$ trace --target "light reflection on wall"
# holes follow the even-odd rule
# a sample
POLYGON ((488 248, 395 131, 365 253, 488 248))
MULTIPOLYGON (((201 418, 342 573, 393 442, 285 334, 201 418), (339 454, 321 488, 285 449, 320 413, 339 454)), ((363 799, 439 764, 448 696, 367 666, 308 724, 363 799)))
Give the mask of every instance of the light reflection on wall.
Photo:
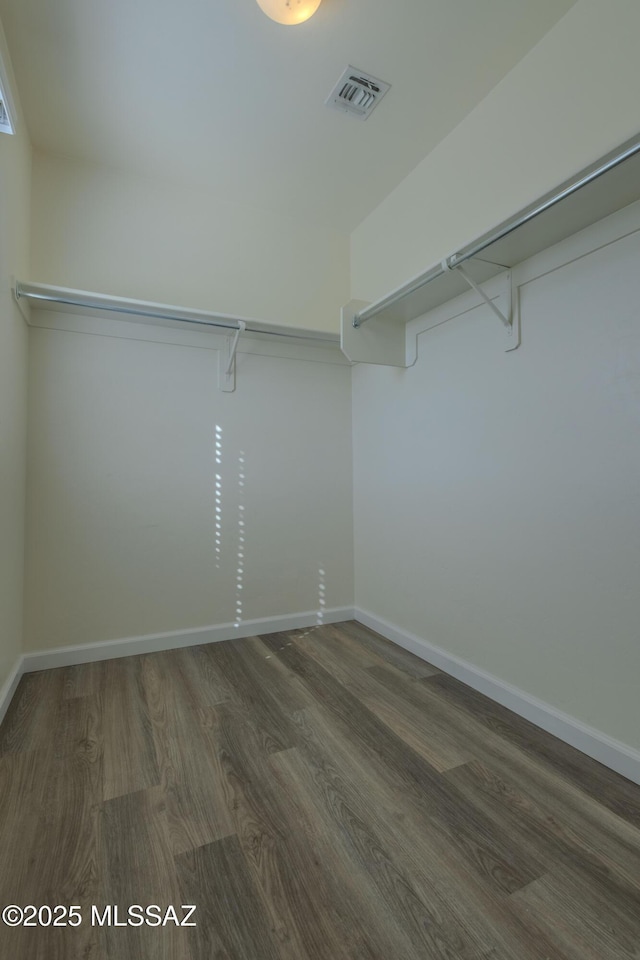
POLYGON ((245 458, 244 451, 240 451, 238 458, 238 486, 239 490, 238 517, 238 543, 236 577, 236 602, 234 628, 238 628, 242 619, 245 560, 245 538, 246 534, 245 507, 242 501, 246 476, 245 471, 245 458))
MULTIPOLYGON (((245 572, 246 521, 244 498, 244 489, 246 481, 246 460, 244 451, 240 449, 237 461, 238 504, 237 511, 237 563, 235 571, 235 600, 234 627, 238 629, 242 621, 244 604, 243 599, 245 572)), ((219 570, 222 564, 223 530, 223 512, 222 508, 223 492, 223 431, 220 425, 215 426, 215 461, 216 465, 215 482, 215 567, 219 570)), ((325 623, 326 601, 325 568, 321 564, 318 568, 318 606, 316 614, 316 623, 300 636, 306 636, 325 623)))
POLYGON ((325 596, 325 571, 323 567, 319 567, 318 574, 319 574, 318 597, 317 626, 321 626, 323 624, 324 620, 326 601, 325 596))
POLYGON ((222 436, 222 428, 218 425, 215 426, 215 457, 216 463, 215 486, 215 543, 216 569, 220 569, 221 562, 222 542, 222 436))
POLYGON ((326 601, 325 568, 321 565, 318 569, 318 609, 316 615, 316 623, 303 632, 297 634, 298 639, 302 639, 308 636, 324 624, 326 601))

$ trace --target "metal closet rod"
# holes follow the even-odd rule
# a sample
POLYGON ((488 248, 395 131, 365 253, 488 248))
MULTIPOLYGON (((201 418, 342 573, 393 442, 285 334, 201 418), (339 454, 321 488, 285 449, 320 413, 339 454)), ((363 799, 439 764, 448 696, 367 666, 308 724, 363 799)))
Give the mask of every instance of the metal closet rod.
POLYGON ((250 326, 250 323, 232 318, 204 319, 150 310, 146 310, 101 302, 68 297, 51 293, 39 293, 27 290, 17 281, 15 288, 15 295, 18 300, 24 299, 48 302, 94 310, 100 310, 130 316, 197 324, 240 332, 255 333, 286 338, 305 339, 334 343, 338 342, 338 336, 321 336, 311 331, 298 331, 289 333, 284 331, 265 329, 250 326))
MULTIPOLYGON (((444 260, 448 269, 452 269, 483 252, 493 244, 509 235, 548 209, 563 200, 636 154, 640 151, 640 138, 634 138, 571 180, 565 181, 563 185, 527 207, 514 216, 444 260)), ((357 327, 378 314, 447 272, 443 265, 439 264, 405 286, 360 312, 352 319, 353 326, 357 327)))

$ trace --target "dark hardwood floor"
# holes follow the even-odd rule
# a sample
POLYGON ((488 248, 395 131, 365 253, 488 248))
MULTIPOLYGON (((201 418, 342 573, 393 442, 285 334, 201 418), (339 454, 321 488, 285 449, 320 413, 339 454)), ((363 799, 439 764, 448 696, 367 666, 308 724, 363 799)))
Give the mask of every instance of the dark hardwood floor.
POLYGON ((30 674, 22 680, 0 732, 0 905, 79 905, 83 922, 77 927, 0 928, 0 960, 384 960, 626 960, 640 957, 640 788, 364 628, 348 623, 30 674), (118 904, 121 924, 131 904, 167 906, 195 905, 194 926, 111 926, 92 923, 92 906, 102 915, 107 904, 118 904))

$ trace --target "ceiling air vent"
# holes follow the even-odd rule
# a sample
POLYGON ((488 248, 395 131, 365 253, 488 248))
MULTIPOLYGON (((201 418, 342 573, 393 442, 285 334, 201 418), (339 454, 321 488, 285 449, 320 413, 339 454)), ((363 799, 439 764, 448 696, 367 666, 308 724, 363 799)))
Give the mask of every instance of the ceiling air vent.
POLYGON ((384 82, 352 66, 348 66, 325 102, 327 106, 347 113, 357 119, 366 120, 378 103, 390 88, 390 84, 384 82))

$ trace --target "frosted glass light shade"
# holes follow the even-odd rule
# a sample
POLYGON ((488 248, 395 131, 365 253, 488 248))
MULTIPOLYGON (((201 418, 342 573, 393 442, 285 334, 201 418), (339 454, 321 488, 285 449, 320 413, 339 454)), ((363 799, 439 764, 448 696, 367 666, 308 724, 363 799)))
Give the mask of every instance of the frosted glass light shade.
POLYGON ((319 7, 321 0, 257 0, 258 4, 265 14, 273 20, 286 25, 293 25, 301 23, 309 19, 319 7))

